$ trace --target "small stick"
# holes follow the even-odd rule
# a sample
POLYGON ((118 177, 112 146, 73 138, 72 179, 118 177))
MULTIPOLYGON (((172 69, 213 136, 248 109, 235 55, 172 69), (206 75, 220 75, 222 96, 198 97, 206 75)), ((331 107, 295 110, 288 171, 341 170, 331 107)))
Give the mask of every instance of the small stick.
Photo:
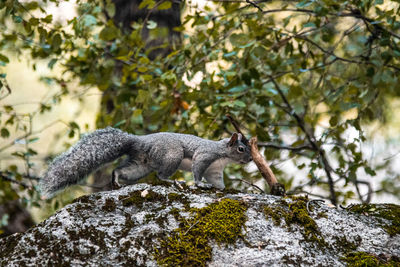
POLYGON ((314 199, 307 201, 306 207, 309 214, 311 212, 309 208, 311 203, 316 202, 316 203, 320 202, 325 203, 325 200, 321 199, 314 199))
POLYGON ((285 189, 283 184, 278 183, 278 182, 275 176, 269 166, 266 160, 261 155, 259 152, 257 144, 257 137, 252 137, 249 142, 251 149, 251 153, 253 160, 257 166, 264 179, 266 180, 270 188, 270 193, 273 195, 280 196, 284 196, 285 194, 285 189))
POLYGON ((189 227, 189 229, 182 235, 185 235, 196 225, 200 222, 199 220, 197 221, 192 225, 189 227))
POLYGON ((265 193, 265 191, 258 186, 247 181, 243 179, 237 178, 233 178, 229 180, 240 181, 249 185, 259 190, 260 192, 265 193))

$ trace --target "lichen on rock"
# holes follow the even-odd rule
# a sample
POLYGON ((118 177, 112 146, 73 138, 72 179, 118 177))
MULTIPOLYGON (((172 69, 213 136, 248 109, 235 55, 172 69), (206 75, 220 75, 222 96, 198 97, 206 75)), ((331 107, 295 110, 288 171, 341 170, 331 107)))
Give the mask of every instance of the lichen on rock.
POLYGON ((388 234, 392 236, 400 234, 400 206, 393 204, 379 204, 381 205, 373 204, 361 204, 357 205, 352 205, 348 210, 352 212, 366 216, 373 216, 377 218, 381 224, 382 228, 386 230, 388 234))
POLYGON ((305 197, 287 198, 257 194, 248 194, 174 186, 137 184, 114 191, 96 193, 79 198, 49 218, 25 232, 0 239, 0 266, 157 266, 164 265, 173 266, 315 266, 344 266, 368 260, 382 264, 397 264, 400 253, 400 234, 390 228, 397 225, 396 217, 387 214, 397 214, 398 205, 378 205, 366 207, 362 210, 340 210, 323 205, 310 204, 305 197))
POLYGON ((300 226, 302 234, 305 240, 305 241, 317 243, 321 248, 327 245, 315 221, 309 214, 307 208, 308 197, 294 197, 290 199, 282 199, 279 206, 277 205, 272 207, 270 206, 264 206, 264 212, 267 217, 271 217, 274 221, 277 226, 281 225, 281 219, 284 219, 285 223, 289 227, 294 224, 300 226))
POLYGON ((346 262, 348 267, 393 267, 400 266, 400 258, 397 256, 390 256, 383 254, 379 255, 375 255, 364 252, 353 252, 345 255, 342 259, 346 262))

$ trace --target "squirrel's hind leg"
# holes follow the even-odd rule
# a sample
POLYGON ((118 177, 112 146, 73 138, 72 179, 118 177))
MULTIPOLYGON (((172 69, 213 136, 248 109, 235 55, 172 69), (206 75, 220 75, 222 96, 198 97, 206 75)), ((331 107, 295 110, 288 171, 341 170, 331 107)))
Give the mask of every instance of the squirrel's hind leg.
POLYGON ((161 168, 157 170, 157 177, 161 180, 165 180, 163 181, 169 180, 169 176, 170 178, 178 169, 180 165, 182 160, 179 158, 177 159, 176 159, 168 161, 166 165, 161 165, 165 168, 161 168))
POLYGON ((115 169, 113 170, 112 177, 112 181, 113 185, 119 186, 119 182, 122 182, 124 184, 133 184, 137 182, 137 181, 151 173, 153 171, 154 171, 151 167, 146 164, 139 162, 127 160, 115 169))
POLYGON ((179 168, 184 158, 184 152, 182 147, 172 141, 169 143, 160 150, 156 151, 158 153, 152 155, 152 159, 153 167, 157 172, 157 177, 161 180, 168 180, 179 168))

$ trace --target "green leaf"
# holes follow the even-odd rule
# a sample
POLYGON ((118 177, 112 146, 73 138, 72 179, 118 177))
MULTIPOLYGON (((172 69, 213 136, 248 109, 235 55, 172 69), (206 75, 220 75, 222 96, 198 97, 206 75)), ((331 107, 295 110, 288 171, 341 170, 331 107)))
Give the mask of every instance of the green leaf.
POLYGON ((170 1, 166 1, 162 3, 157 7, 157 10, 163 10, 171 8, 172 4, 170 1))
POLYGON ((73 121, 69 123, 69 126, 73 129, 80 129, 79 125, 75 122, 73 121))
POLYGON ((304 28, 309 27, 316 28, 316 26, 314 22, 308 22, 304 24, 303 27, 306 27, 304 28))
POLYGON ((54 58, 50 60, 48 64, 48 68, 53 69, 54 66, 58 60, 59 59, 54 58))
POLYGON ((365 172, 368 174, 372 176, 376 176, 376 172, 369 167, 368 166, 364 168, 365 172))
POLYGON ((9 133, 8 129, 4 128, 2 128, 0 132, 1 137, 6 138, 8 138, 10 135, 10 131, 9 133))
POLYGON ((340 108, 342 111, 346 111, 353 108, 359 108, 360 106, 360 104, 359 103, 351 102, 343 102, 341 103, 340 104, 340 108))
POLYGON ((88 14, 83 17, 83 22, 84 26, 88 27, 94 25, 98 24, 97 23, 97 18, 92 15, 88 14))
POLYGON ((136 111, 135 109, 131 118, 131 122, 137 124, 142 124, 143 122, 142 109, 136 109, 136 111))
POLYGON ((223 56, 226 58, 228 58, 236 55, 238 53, 235 51, 231 51, 233 52, 225 53, 223 56))
POLYGON ((332 116, 329 121, 330 125, 333 127, 337 125, 338 121, 338 117, 336 116, 332 116))
POLYGON ((105 41, 110 41, 114 39, 118 36, 118 29, 114 26, 107 26, 103 28, 99 35, 100 39, 104 40, 105 41))
POLYGON ((138 95, 135 100, 136 103, 144 103, 148 101, 150 97, 150 95, 148 91, 143 90, 139 90, 138 93, 138 95))
POLYGON ((107 13, 110 17, 114 17, 115 13, 115 6, 111 1, 107 1, 107 3, 105 9, 107 13))
POLYGON ((36 137, 37 138, 30 138, 28 141, 28 143, 34 143, 38 141, 40 139, 36 137))
POLYGON ((19 16, 13 16, 13 21, 16 23, 20 23, 24 20, 19 16))
POLYGON ((39 19, 35 18, 31 18, 30 17, 29 22, 31 25, 31 26, 35 26, 39 25, 39 19))
POLYGON ((152 9, 155 5, 156 4, 154 0, 144 0, 140 3, 139 8, 139 9, 143 9, 147 7, 148 9, 152 9))
POLYGON ((51 14, 45 17, 46 18, 41 18, 40 20, 45 23, 51 23, 53 19, 53 17, 51 14))
POLYGON ((249 39, 248 35, 242 33, 240 34, 232 34, 230 37, 230 42, 231 42, 233 46, 237 46, 238 47, 246 45, 248 43, 249 39))
POLYGON ((234 106, 235 105, 239 107, 242 107, 243 108, 247 106, 246 103, 242 102, 244 101, 239 100, 235 100, 234 102, 234 106))
POLYGON ((5 63, 9 63, 9 61, 8 57, 4 56, 6 55, 0 54, 0 61, 4 62, 5 63))
POLYGON ((115 126, 112 127, 117 128, 122 125, 126 123, 126 120, 122 120, 120 121, 113 125, 115 126))
POLYGON ((296 4, 296 7, 299 8, 303 8, 308 6, 312 4, 313 2, 314 1, 310 1, 304 0, 306 1, 301 1, 300 3, 296 4))
POLYGON ((62 42, 62 39, 60 34, 57 34, 53 36, 51 45, 53 50, 54 51, 58 51, 62 42))
POLYGON ((233 93, 240 93, 246 90, 247 88, 248 87, 244 85, 241 85, 234 87, 228 90, 228 92, 233 93))

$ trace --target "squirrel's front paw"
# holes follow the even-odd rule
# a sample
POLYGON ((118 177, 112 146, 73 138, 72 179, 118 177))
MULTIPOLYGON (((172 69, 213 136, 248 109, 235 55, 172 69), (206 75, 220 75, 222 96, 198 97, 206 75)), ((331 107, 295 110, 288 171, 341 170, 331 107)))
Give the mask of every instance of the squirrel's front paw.
POLYGON ((111 185, 111 190, 117 190, 121 188, 122 187, 118 182, 118 178, 116 173, 115 172, 114 170, 112 174, 111 185))
POLYGON ((111 190, 117 190, 121 188, 122 187, 116 180, 112 180, 111 183, 111 190))

